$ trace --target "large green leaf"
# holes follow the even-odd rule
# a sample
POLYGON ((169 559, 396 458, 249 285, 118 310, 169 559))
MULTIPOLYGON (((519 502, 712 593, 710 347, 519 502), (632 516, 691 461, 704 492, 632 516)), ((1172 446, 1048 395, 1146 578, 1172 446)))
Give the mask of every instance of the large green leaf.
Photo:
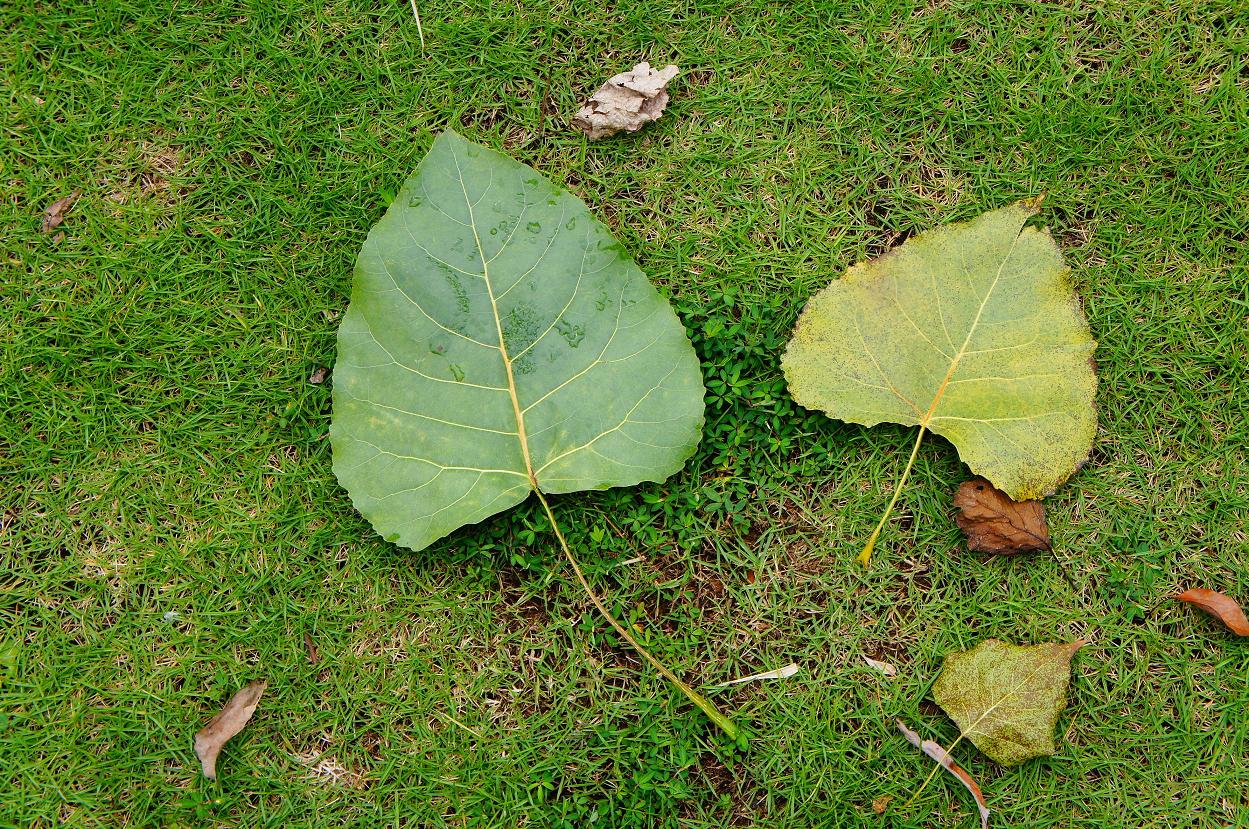
POLYGON ((339 331, 331 436, 336 474, 357 507, 384 538, 418 550, 465 524, 481 521, 522 501, 532 489, 560 493, 662 480, 679 470, 699 442, 705 395, 698 360, 676 315, 606 229, 579 200, 523 164, 448 132, 441 135, 365 242, 356 266, 351 303, 339 331))
POLYGON ((1087 459, 1096 430, 1095 379, 1090 358, 1095 347, 1060 252, 1048 232, 1024 225, 1037 210, 1037 202, 1021 202, 971 220, 922 233, 876 260, 855 266, 813 298, 803 312, 782 363, 792 396, 803 406, 823 411, 832 417, 869 426, 886 421, 919 426, 950 439, 970 468, 1019 501, 1047 496, 1087 459))

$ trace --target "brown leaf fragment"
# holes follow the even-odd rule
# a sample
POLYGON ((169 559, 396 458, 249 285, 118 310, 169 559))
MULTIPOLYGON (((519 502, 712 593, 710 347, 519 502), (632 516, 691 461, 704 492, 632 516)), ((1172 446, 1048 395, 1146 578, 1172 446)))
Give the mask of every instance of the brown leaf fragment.
POLYGON ((1015 501, 984 478, 977 477, 962 484, 955 495, 954 502, 960 511, 955 521, 966 536, 969 550, 1005 555, 1015 555, 1028 552, 1051 550, 1050 537, 1042 502, 1037 500, 1015 501))
POLYGON ((574 117, 573 125, 584 132, 591 141, 614 135, 622 131, 634 132, 660 117, 669 100, 667 85, 680 72, 677 66, 669 65, 661 70, 652 69, 648 63, 642 62, 629 71, 615 75, 599 88, 574 117))
POLYGON ((310 665, 316 665, 319 661, 319 652, 310 634, 306 632, 304 634, 304 641, 307 652, 307 660, 310 665))
POLYGON ((1213 590, 1197 588, 1188 590, 1176 595, 1172 598, 1195 605, 1221 621, 1230 630, 1240 636, 1249 636, 1249 620, 1237 602, 1225 594, 1213 590))
POLYGON ((709 687, 718 689, 740 684, 763 680, 786 679, 795 675, 800 671, 800 666, 795 663, 791 663, 781 668, 762 672, 731 680, 709 687))
POLYGON ((322 366, 317 366, 311 374, 308 380, 309 383, 315 385, 321 385, 329 377, 330 373, 329 368, 322 366))
POLYGON ((204 776, 216 780, 216 759, 227 741, 240 732, 251 718, 267 685, 266 681, 253 681, 234 695, 221 711, 196 734, 194 740, 194 750, 201 763, 204 776))
POLYGON ((45 211, 41 228, 41 233, 48 233, 56 228, 62 223, 81 194, 81 189, 75 189, 71 194, 52 203, 45 211))
POLYGON ((972 795, 976 801, 981 820, 982 829, 987 829, 990 812, 986 804, 982 791, 974 779, 954 761, 951 755, 937 742, 930 740, 922 740, 918 734, 907 727, 903 721, 896 718, 895 722, 908 741, 955 776, 972 795))

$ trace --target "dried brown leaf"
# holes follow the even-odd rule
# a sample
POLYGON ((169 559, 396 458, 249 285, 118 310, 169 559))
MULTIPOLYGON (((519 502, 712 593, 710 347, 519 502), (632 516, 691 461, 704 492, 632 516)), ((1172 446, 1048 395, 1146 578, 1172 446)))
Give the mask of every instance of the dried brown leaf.
POLYGON ((253 681, 234 695, 221 711, 196 734, 194 740, 194 750, 201 763, 204 776, 210 779, 216 779, 216 760, 225 743, 243 729, 252 716, 267 685, 266 681, 253 681))
POLYGON ((574 117, 573 125, 582 130, 591 141, 608 137, 623 131, 634 132, 660 117, 669 100, 667 85, 680 72, 677 66, 669 65, 661 70, 652 69, 648 63, 642 62, 629 71, 615 75, 599 88, 574 117))
POLYGON ((320 659, 318 650, 310 634, 306 632, 304 634, 304 642, 306 647, 308 663, 311 665, 316 665, 320 659))
POLYGON ((1195 605, 1221 621, 1230 630, 1240 636, 1249 636, 1249 620, 1236 601, 1224 594, 1213 590, 1197 588, 1188 590, 1175 595, 1175 599, 1195 605))
POLYGON ((955 494, 954 503, 961 510, 955 521, 967 537, 969 550, 978 550, 993 554, 1012 555, 1051 549, 1050 537, 1042 502, 1037 500, 1015 501, 984 478, 978 477, 963 483, 955 494))
POLYGON ((987 829, 990 813, 981 790, 974 778, 957 764, 947 750, 933 740, 922 740, 918 734, 907 727, 903 721, 896 719, 896 724, 909 742, 935 761, 957 778, 972 795, 976 801, 981 820, 982 829, 987 829))
POLYGON ((46 234, 58 227, 64 220, 81 194, 81 189, 75 189, 71 194, 52 203, 45 211, 41 228, 41 232, 46 234))
POLYGON ((770 670, 731 680, 709 687, 717 689, 750 682, 762 680, 785 679, 791 677, 800 671, 800 666, 795 663, 791 663, 779 669, 770 670))

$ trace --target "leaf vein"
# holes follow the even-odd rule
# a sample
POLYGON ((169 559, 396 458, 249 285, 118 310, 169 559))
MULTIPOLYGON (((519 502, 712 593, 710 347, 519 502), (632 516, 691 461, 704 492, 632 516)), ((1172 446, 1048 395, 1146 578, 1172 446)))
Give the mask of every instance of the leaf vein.
POLYGON ((464 429, 504 435, 514 435, 518 433, 493 429, 455 422, 385 404, 366 398, 358 397, 347 390, 346 394, 354 400, 380 408, 450 426, 464 429))
POLYGON ((615 426, 603 432, 581 445, 566 451, 548 461, 535 472, 535 476, 553 464, 575 453, 589 448, 600 439, 621 430, 630 420, 631 416, 647 399, 653 393, 663 386, 664 382, 677 370, 675 365, 657 384, 642 395, 621 421, 615 426))
POLYGON ((372 341, 389 357, 391 362, 367 366, 354 363, 345 363, 348 365, 359 368, 369 368, 384 367, 392 364, 407 371, 414 373, 423 378, 437 382, 474 388, 491 391, 507 392, 507 388, 476 384, 450 379, 440 378, 426 374, 397 360, 389 349, 376 338, 371 329, 366 329, 363 333, 367 334, 372 341))
POLYGON ((444 325, 427 312, 421 304, 414 299, 400 286, 385 260, 379 256, 379 260, 382 264, 384 270, 394 286, 394 290, 398 292, 432 323, 445 332, 480 346, 493 349, 498 347, 482 342, 452 329, 444 325))

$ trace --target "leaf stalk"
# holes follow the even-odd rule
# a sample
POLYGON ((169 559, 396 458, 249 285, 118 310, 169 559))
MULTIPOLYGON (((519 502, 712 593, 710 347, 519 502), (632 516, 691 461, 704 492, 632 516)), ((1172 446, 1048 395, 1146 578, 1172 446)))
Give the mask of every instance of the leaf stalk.
POLYGON ((565 557, 570 564, 583 589, 600 614, 630 646, 663 676, 678 688, 688 699, 705 713, 727 736, 736 741, 739 737, 739 730, 733 722, 716 708, 714 704, 683 681, 671 670, 643 647, 627 628, 614 617, 589 583, 558 525, 550 505, 540 489, 534 490, 546 513, 565 557))
POLYGON ((857 558, 858 563, 864 566, 869 566, 874 547, 908 479, 916 459, 921 442, 926 430, 926 425, 921 424, 912 450, 908 461, 900 480, 895 488, 891 499, 875 529, 857 558))

